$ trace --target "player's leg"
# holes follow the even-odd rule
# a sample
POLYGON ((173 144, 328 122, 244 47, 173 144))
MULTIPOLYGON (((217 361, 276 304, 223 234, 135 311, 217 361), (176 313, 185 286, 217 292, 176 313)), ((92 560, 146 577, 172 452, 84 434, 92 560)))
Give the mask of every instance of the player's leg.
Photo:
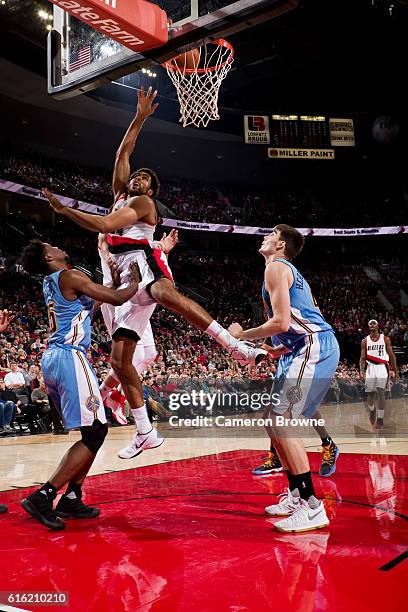
MULTIPOLYGON (((376 418, 376 404, 377 392, 375 391, 371 391, 367 393, 367 407, 368 405, 370 423, 375 426, 376 418)), ((370 382, 370 388, 372 388, 372 384, 370 382)), ((366 382, 366 389, 367 387, 367 380, 366 382)))
POLYGON ((378 404, 375 425, 375 429, 379 430, 383 429, 384 425, 384 417, 386 406, 385 389, 377 385, 377 400, 378 404))
MULTIPOLYGON (((314 428, 321 439, 322 447, 322 460, 319 472, 320 476, 328 477, 334 474, 336 470, 337 459, 340 453, 339 449, 330 436, 325 426, 316 424, 314 428)), ((314 418, 318 421, 323 421, 322 415, 318 409, 314 414, 314 418)))
POLYGON ((156 448, 163 443, 163 439, 159 436, 149 420, 146 406, 143 394, 143 390, 141 380, 133 364, 133 357, 137 342, 133 337, 129 337, 128 330, 123 328, 116 331, 113 338, 112 343, 111 363, 120 381, 123 390, 135 420, 137 432, 130 445, 119 451, 119 457, 125 459, 130 459, 135 457, 145 450, 156 448))
MULTIPOLYGON (((272 440, 282 461, 287 467, 288 489, 285 496, 281 499, 279 511, 287 510, 290 516, 274 525, 277 530, 290 532, 321 528, 329 524, 323 503, 317 499, 315 492, 307 454, 302 440, 285 427, 277 427, 276 416, 280 414, 285 418, 295 418, 303 415, 309 418, 313 416, 326 395, 339 360, 339 349, 333 334, 321 333, 312 338, 302 351, 288 363, 280 396, 282 401, 276 406, 272 406, 271 410, 274 414, 272 429, 272 440)), ((273 514, 275 509, 269 506, 266 513, 273 514)))
MULTIPOLYGON (((56 507, 57 515, 63 518, 96 518, 100 513, 100 509, 86 506, 82 500, 82 485, 106 437, 108 429, 102 399, 98 391, 98 382, 95 374, 89 363, 84 358, 80 359, 81 371, 77 366, 77 378, 82 375, 86 377, 87 391, 92 394, 85 400, 85 408, 81 413, 81 424, 80 428, 82 439, 79 443, 80 448, 75 450, 77 463, 75 473, 70 476, 66 490, 56 507), (88 416, 92 410, 92 421, 88 416)), ((67 462, 67 467, 73 470, 74 458, 72 458, 71 464, 67 462)), ((83 388, 85 381, 79 383, 78 388, 83 388)))
POLYGON ((55 472, 43 486, 22 501, 23 508, 48 528, 57 530, 65 528, 59 516, 82 518, 94 518, 99 515, 99 509, 87 507, 82 501, 82 484, 107 434, 106 420, 102 400, 99 393, 96 377, 85 356, 79 351, 53 350, 42 359, 42 369, 47 388, 56 405, 61 411, 67 429, 80 428, 82 439, 74 444, 66 453, 55 472), (53 511, 53 503, 59 490, 67 484, 67 489, 53 511))
POLYGON ((376 421, 376 400, 377 396, 376 389, 375 364, 367 363, 365 378, 365 391, 367 395, 367 404, 369 413, 369 417, 371 425, 374 426, 376 421))
POLYGON ((195 327, 211 336, 215 341, 228 351, 233 358, 243 365, 249 364, 254 365, 260 361, 267 354, 264 350, 256 348, 236 339, 211 316, 207 311, 194 301, 179 292, 168 278, 161 278, 153 283, 148 290, 155 301, 168 309, 181 315, 191 324, 195 327))

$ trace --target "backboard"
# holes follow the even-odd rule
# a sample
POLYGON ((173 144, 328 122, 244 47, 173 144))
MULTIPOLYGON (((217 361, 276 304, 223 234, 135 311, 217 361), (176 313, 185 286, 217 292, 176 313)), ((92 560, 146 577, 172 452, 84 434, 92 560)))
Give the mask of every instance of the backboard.
POLYGON ((53 5, 53 30, 49 33, 48 44, 48 93, 58 98, 63 99, 84 93, 118 78, 142 69, 160 64, 181 52, 196 47, 205 42, 230 35, 278 16, 295 8, 300 0, 240 0, 234 2, 230 0, 158 0, 153 2, 165 10, 171 23, 168 43, 162 47, 140 54, 134 52, 93 29, 88 25, 70 15, 59 7, 53 5))

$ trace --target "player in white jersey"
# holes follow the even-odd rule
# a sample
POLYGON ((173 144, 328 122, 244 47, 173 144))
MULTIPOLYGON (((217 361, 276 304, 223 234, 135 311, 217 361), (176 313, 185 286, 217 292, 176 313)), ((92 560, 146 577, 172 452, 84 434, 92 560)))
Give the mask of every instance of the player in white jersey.
MULTIPOLYGON (((156 360, 157 353, 152 328, 149 322, 141 338, 136 347, 133 357, 133 365, 139 376, 156 360)), ((100 388, 101 395, 104 402, 112 411, 116 419, 122 424, 126 424, 121 403, 113 400, 110 396, 112 392, 120 383, 112 367, 100 388)), ((99 234, 98 241, 98 248, 103 276, 103 284, 106 286, 113 286, 112 271, 112 267, 114 263, 110 255, 105 234, 99 234)), ((154 244, 158 248, 167 256, 176 245, 178 241, 178 230, 172 230, 168 236, 164 233, 161 241, 155 241, 154 244)), ((113 321, 115 313, 115 308, 109 304, 102 304, 101 310, 106 327, 110 336, 112 336, 113 321)))
POLYGON ((385 402, 385 391, 390 377, 399 378, 396 360, 389 337, 379 332, 379 324, 375 319, 371 319, 368 324, 370 334, 361 342, 360 369, 360 377, 365 380, 365 390, 367 394, 367 402, 369 410, 370 422, 379 430, 383 428, 386 403, 385 402), (378 403, 377 412, 375 409, 375 404, 376 398, 378 403), (390 362, 392 368, 390 371, 390 362))
POLYGON ((140 168, 131 175, 130 158, 134 150, 137 138, 145 121, 157 109, 156 94, 150 87, 146 95, 143 88, 138 93, 138 110, 117 152, 113 176, 112 188, 117 209, 102 217, 82 212, 65 206, 46 189, 44 193, 56 213, 64 215, 85 229, 108 235, 109 252, 115 261, 125 284, 130 263, 137 262, 141 273, 141 280, 137 295, 126 304, 116 309, 113 324, 111 364, 119 379, 134 416, 139 434, 134 439, 127 452, 129 458, 134 457, 144 450, 158 445, 158 438, 149 421, 143 395, 141 381, 132 363, 134 351, 144 333, 157 303, 179 314, 195 327, 206 333, 227 350, 231 357, 243 365, 254 365, 266 357, 266 351, 236 339, 197 303, 178 292, 175 287, 165 254, 154 246, 153 239, 155 228, 160 220, 155 200, 158 195, 160 186, 157 175, 150 168, 140 168))

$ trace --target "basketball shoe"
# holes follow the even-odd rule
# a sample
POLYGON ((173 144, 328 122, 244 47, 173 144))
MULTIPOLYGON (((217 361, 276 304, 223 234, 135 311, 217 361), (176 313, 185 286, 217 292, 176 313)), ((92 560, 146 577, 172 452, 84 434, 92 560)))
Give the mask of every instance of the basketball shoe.
POLYGON ((136 433, 130 445, 124 448, 119 451, 118 456, 123 459, 131 459, 139 455, 145 450, 157 448, 163 444, 164 440, 157 432, 153 427, 150 432, 143 434, 136 433))
POLYGON ((326 445, 322 445, 322 460, 319 472, 320 476, 327 477, 333 475, 336 470, 336 463, 340 452, 338 448, 332 440, 330 440, 330 444, 326 445))
POLYGON ((0 514, 5 513, 6 513, 8 509, 6 505, 0 504, 0 514))
POLYGON ((125 416, 124 411, 125 396, 117 389, 113 389, 108 395, 105 400, 104 403, 105 406, 111 409, 113 418, 121 425, 127 425, 127 420, 125 416))
POLYGON ((297 488, 293 493, 287 488, 283 493, 279 495, 280 501, 276 504, 271 505, 265 508, 265 511, 268 516, 287 516, 298 510, 300 502, 300 498, 297 488))
POLYGON ((38 521, 47 527, 52 530, 61 530, 65 529, 65 523, 59 518, 54 510, 52 501, 48 498, 46 493, 39 490, 36 490, 21 501, 21 505, 25 511, 35 518, 38 521))
POLYGON ((323 502, 318 500, 312 496, 307 503, 304 499, 300 499, 297 509, 286 518, 275 523, 273 528, 283 532, 301 532, 324 528, 328 526, 329 522, 323 502), (311 504, 316 507, 311 507, 311 504))
POLYGON ((69 495, 62 495, 55 509, 57 516, 64 518, 69 518, 86 519, 97 518, 100 514, 100 509, 88 506, 82 501, 82 491, 81 494, 76 493, 74 498, 70 498, 69 495))
POLYGON ((252 474, 256 476, 264 476, 268 475, 272 473, 280 472, 284 469, 282 465, 277 454, 272 452, 268 452, 268 456, 265 459, 264 463, 260 466, 256 467, 252 470, 252 474))
POLYGON ((249 342, 243 341, 237 341, 237 344, 231 349, 229 351, 230 356, 243 366, 248 365, 256 365, 262 361, 267 354, 265 350, 258 348, 253 344, 249 342))

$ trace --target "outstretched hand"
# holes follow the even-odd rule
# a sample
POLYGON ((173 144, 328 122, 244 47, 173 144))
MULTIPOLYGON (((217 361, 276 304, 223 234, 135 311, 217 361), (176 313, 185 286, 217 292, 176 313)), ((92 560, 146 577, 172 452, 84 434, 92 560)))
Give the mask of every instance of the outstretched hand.
POLYGON ((54 211, 59 214, 63 214, 66 208, 64 204, 62 204, 58 198, 54 195, 46 188, 45 187, 42 191, 43 195, 46 197, 54 211))
POLYGON ((243 330, 242 326, 238 323, 232 323, 228 328, 228 332, 234 337, 239 340, 241 337, 243 330))
POLYGON ((160 104, 154 102, 154 101, 158 93, 157 89, 153 91, 152 87, 149 87, 147 93, 145 93, 143 85, 139 91, 138 89, 138 101, 137 114, 140 118, 145 119, 152 115, 160 104))
POLYGON ((0 310, 0 333, 6 330, 8 327, 10 323, 14 318, 8 310, 0 310))
POLYGON ((176 246, 179 240, 178 230, 174 229, 172 229, 168 236, 164 233, 160 241, 161 249, 166 255, 169 254, 172 249, 176 246))

